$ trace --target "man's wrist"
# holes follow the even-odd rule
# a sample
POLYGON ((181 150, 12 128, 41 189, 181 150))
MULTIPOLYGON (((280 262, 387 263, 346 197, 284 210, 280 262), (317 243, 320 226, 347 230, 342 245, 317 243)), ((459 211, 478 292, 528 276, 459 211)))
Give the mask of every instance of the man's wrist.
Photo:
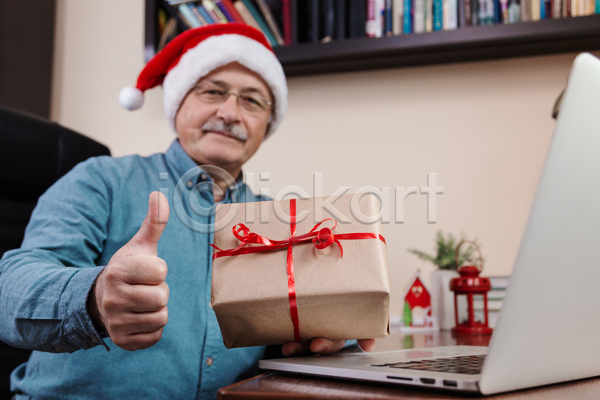
POLYGON ((87 309, 88 313, 97 332, 102 336, 108 336, 107 330, 101 318, 100 312, 97 304, 96 297, 96 283, 98 278, 95 279, 89 292, 86 304, 87 309))

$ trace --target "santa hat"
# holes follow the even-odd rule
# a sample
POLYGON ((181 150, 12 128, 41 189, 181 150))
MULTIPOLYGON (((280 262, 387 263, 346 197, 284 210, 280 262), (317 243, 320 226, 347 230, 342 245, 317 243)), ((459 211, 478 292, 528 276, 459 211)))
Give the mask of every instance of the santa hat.
POLYGON ((139 109, 143 105, 144 91, 162 84, 164 95, 163 101, 166 114, 171 127, 175 132, 175 117, 184 98, 199 79, 219 67, 236 62, 258 74, 268 85, 275 99, 271 122, 265 138, 275 131, 282 119, 287 108, 287 85, 282 66, 274 54, 264 35, 253 27, 241 24, 230 23, 210 25, 185 31, 176 37, 148 62, 140 74, 135 88, 126 86, 119 95, 119 100, 122 106, 129 110, 139 109))

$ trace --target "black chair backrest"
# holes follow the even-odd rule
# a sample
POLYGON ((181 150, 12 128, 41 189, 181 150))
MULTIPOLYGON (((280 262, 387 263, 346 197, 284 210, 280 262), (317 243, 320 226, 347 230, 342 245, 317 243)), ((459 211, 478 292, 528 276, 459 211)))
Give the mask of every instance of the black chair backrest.
MULTIPOLYGON (((110 155, 110 150, 105 146, 76 132, 49 121, 4 107, 0 106, 0 257, 7 251, 21 246, 25 230, 38 198, 55 182, 69 171, 77 164, 93 156, 110 155)), ((30 351, 12 348, 0 342, 0 399, 12 397, 9 388, 9 375, 14 368, 28 359, 30 351)))

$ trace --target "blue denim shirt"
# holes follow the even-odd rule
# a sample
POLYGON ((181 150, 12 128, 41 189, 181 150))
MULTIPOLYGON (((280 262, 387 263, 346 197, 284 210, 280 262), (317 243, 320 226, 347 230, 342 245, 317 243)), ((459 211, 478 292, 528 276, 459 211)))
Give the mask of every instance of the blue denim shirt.
MULTIPOLYGON (((175 141, 166 153, 147 157, 133 156, 119 158, 97 157, 81 163, 49 189, 39 200, 32 216, 21 248, 6 253, 0 263, 0 339, 14 346, 35 349, 30 360, 16 369, 11 375, 11 389, 25 394, 17 398, 111 398, 115 399, 182 398, 214 398, 218 389, 244 377, 264 354, 265 347, 225 349, 214 311, 210 308, 212 233, 188 227, 210 224, 214 214, 198 211, 198 205, 205 209, 214 207, 212 191, 194 189, 197 182, 211 181, 175 141), (170 217, 158 246, 158 256, 166 261, 169 271, 166 281, 170 288, 169 319, 160 341, 148 349, 132 352, 122 350, 96 331, 86 309, 86 299, 94 280, 116 251, 128 242, 139 229, 146 214, 149 193, 159 189, 170 199, 170 217)), ((261 201, 238 179, 238 190, 227 190, 224 202, 261 201)))

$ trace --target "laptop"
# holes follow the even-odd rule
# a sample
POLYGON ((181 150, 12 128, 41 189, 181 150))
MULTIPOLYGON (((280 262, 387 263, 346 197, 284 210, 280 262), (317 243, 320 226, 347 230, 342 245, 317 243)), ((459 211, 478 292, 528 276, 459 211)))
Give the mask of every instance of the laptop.
POLYGON ((485 395, 591 377, 600 375, 600 276, 600 59, 584 52, 575 59, 563 99, 554 134, 513 270, 498 322, 488 347, 451 346, 373 353, 356 353, 264 360, 258 362, 261 369, 311 375, 481 393, 485 395))

